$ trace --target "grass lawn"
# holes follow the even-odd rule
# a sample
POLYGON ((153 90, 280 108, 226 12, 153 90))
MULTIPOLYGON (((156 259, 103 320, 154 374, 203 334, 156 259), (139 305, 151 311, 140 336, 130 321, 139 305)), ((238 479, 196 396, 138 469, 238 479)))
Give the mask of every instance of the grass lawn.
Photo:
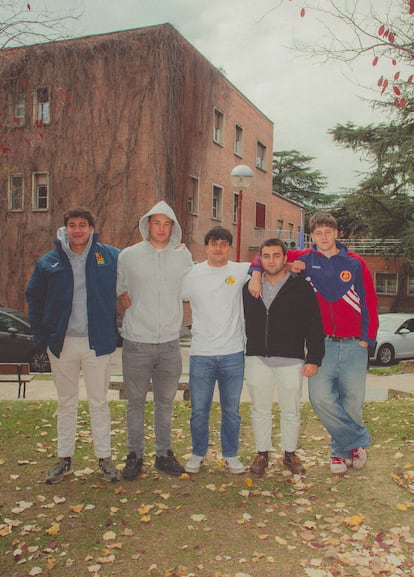
MULTIPOLYGON (((9 577, 47 576, 60 577, 247 577, 357 577, 414 575, 414 398, 407 397, 365 405, 365 418, 372 437, 367 467, 359 471, 349 470, 343 478, 331 476, 328 466, 329 439, 308 403, 303 405, 299 454, 307 470, 305 478, 294 477, 280 465, 280 453, 274 453, 271 466, 263 479, 252 478, 249 474, 234 476, 224 470, 220 456, 220 408, 214 403, 211 415, 211 443, 206 465, 198 475, 172 478, 154 470, 152 403, 147 403, 147 435, 145 471, 137 481, 112 484, 103 481, 94 458, 86 402, 80 402, 77 449, 73 462, 75 474, 50 487, 44 483, 45 474, 56 458, 56 403, 52 401, 0 402, 0 553, 2 561, 1 575, 9 577)), ((190 405, 180 400, 175 405, 173 429, 173 449, 183 464, 191 451, 191 438, 189 430, 190 405)), ((125 401, 112 401, 113 458, 121 466, 126 454, 125 401)), ((243 403, 240 457, 248 465, 255 453, 248 403, 243 403)), ((279 410, 274 406, 274 445, 278 448, 279 410)))

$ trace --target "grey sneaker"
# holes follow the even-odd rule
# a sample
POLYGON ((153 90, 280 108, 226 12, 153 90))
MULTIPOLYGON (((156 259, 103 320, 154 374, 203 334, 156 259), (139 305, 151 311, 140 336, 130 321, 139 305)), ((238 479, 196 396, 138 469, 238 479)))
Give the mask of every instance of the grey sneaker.
POLYGON ((201 467, 204 463, 204 458, 200 456, 192 454, 191 457, 184 467, 186 472, 195 474, 199 472, 201 467))
POLYGON ((64 458, 60 458, 47 473, 46 478, 46 484, 54 484, 60 482, 64 477, 73 473, 72 466, 71 457, 66 457, 64 458))
POLYGON ((155 463, 155 468, 156 468, 170 475, 176 476, 180 476, 181 474, 185 473, 185 469, 177 460, 171 450, 167 450, 167 456, 156 456, 155 463))
POLYGON ((241 462, 238 457, 239 456, 234 456, 232 457, 226 457, 224 461, 224 466, 228 469, 230 473, 235 474, 242 474, 245 472, 246 468, 241 462))
POLYGON ((120 477, 120 473, 113 462, 110 456, 106 458, 99 458, 99 468, 103 475, 105 480, 110 482, 114 482, 119 481, 120 477))

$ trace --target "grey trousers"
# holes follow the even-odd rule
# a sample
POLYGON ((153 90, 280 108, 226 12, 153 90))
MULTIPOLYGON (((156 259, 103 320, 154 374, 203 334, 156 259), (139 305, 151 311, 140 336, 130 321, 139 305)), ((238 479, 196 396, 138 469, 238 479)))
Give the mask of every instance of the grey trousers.
POLYGON ((153 344, 134 342, 124 339, 123 343, 122 356, 123 371, 127 404, 126 414, 128 438, 127 440, 128 452, 136 452, 138 459, 144 456, 145 421, 145 404, 149 385, 152 380, 154 400, 154 417, 155 451, 158 456, 166 456, 168 451, 171 447, 171 435, 172 407, 182 369, 182 362, 178 339, 173 341, 157 344, 153 344))

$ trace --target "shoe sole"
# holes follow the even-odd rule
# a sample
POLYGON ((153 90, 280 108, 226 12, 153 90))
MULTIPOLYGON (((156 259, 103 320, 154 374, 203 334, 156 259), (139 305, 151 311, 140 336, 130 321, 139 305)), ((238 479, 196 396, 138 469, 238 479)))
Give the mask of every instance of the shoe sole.
POLYGON ((59 478, 53 479, 46 479, 45 483, 49 485, 56 484, 62 481, 63 481, 64 478, 72 474, 73 474, 73 470, 71 468, 70 470, 63 473, 59 478))
POLYGON ((181 475, 186 472, 184 468, 181 472, 175 472, 167 471, 161 468, 160 468, 156 465, 153 466, 159 471, 171 476, 179 477, 181 475))
POLYGON ((227 465, 225 463, 225 467, 227 471, 234 475, 242 474, 246 473, 246 468, 242 469, 233 469, 227 465))
POLYGON ((118 482, 120 480, 120 476, 114 477, 108 477, 104 475, 101 471, 102 476, 103 474, 103 479, 108 482, 113 482, 111 483, 118 482))
POLYGON ((194 468, 188 467, 188 465, 185 465, 184 468, 186 473, 195 474, 199 473, 201 468, 204 464, 204 461, 201 461, 199 466, 194 468))
POLYGON ((330 468, 330 470, 331 474, 336 475, 345 475, 347 473, 347 469, 338 471, 335 471, 330 468))
POLYGON ((127 476, 121 473, 122 480, 123 479, 129 481, 133 481, 137 479, 140 473, 139 471, 136 475, 132 476, 127 476))

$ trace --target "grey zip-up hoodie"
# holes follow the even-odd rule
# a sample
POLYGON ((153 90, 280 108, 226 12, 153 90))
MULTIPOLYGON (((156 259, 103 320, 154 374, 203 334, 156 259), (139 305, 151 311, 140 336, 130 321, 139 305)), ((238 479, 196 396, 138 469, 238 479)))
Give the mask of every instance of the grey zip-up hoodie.
POLYGON ((182 231, 175 214, 171 207, 166 202, 160 201, 140 219, 139 229, 144 240, 121 251, 118 261, 117 294, 121 295, 128 290, 132 303, 125 313, 121 331, 122 337, 130 341, 148 343, 163 343, 178 339, 181 330, 183 314, 182 299, 182 283, 184 275, 192 268, 192 260, 191 253, 184 247, 178 246, 181 241, 182 231), (155 248, 148 240, 148 226, 149 216, 161 213, 174 221, 168 245, 162 249, 155 248))

